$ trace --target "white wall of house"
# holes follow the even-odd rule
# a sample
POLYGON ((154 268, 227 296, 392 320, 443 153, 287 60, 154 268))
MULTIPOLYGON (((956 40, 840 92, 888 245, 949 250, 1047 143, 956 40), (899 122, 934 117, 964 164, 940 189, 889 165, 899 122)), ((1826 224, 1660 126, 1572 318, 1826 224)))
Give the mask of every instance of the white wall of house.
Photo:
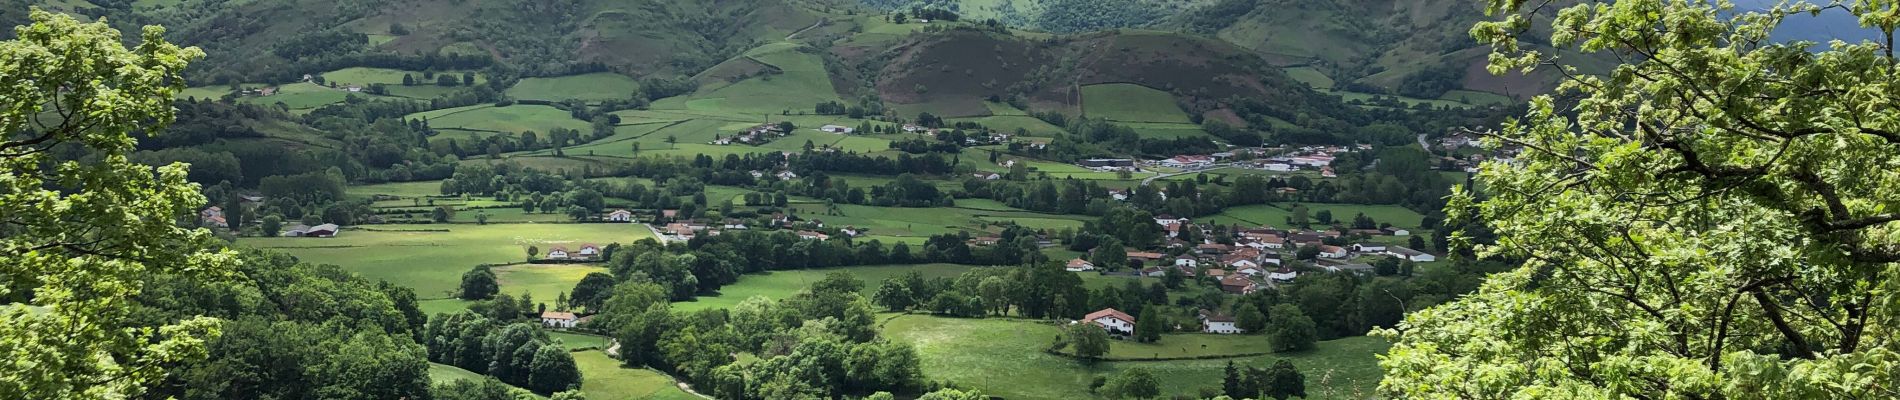
POLYGON ((1203 332, 1209 333, 1226 334, 1235 334, 1242 333, 1242 330, 1236 327, 1234 322, 1211 321, 1204 324, 1203 332))
POLYGON ((552 328, 574 328, 577 324, 577 320, 573 319, 549 318, 543 318, 542 321, 545 326, 552 328))
POLYGON ((1133 322, 1123 320, 1111 316, 1098 318, 1092 321, 1117 331, 1133 332, 1134 328, 1133 322))

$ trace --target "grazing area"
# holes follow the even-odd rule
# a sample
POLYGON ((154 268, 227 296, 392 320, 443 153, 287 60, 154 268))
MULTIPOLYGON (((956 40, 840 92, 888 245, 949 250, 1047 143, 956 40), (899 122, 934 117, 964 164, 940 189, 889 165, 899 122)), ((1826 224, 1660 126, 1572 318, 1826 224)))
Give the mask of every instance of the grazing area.
POLYGON ((821 269, 773 271, 769 273, 742 275, 737 283, 723 287, 718 296, 700 296, 695 301, 675 303, 673 308, 683 310, 729 308, 751 297, 763 297, 775 300, 790 297, 824 278, 828 274, 835 272, 847 272, 867 283, 861 295, 870 296, 878 283, 888 278, 906 275, 915 271, 928 278, 953 277, 976 267, 952 264, 918 264, 914 265, 897 265, 863 266, 821 269))
POLYGON ((1082 87, 1083 106, 1087 116, 1097 118, 1106 118, 1113 121, 1136 122, 1176 123, 1186 124, 1192 122, 1187 113, 1175 104, 1174 97, 1167 92, 1135 84, 1114 83, 1110 84, 1091 85, 1082 87))
POLYGON ((694 400, 704 400, 683 391, 676 386, 676 381, 662 373, 646 369, 634 369, 622 367, 620 361, 609 358, 603 351, 589 350, 572 353, 584 379, 581 388, 589 398, 614 399, 694 400))
POLYGON ((447 112, 412 115, 408 118, 426 119, 431 127, 438 129, 490 133, 517 133, 531 131, 544 134, 553 129, 558 128, 585 132, 591 128, 588 122, 574 119, 569 112, 551 106, 522 104, 515 104, 503 107, 488 105, 479 105, 466 107, 447 112))
MULTIPOLYGON (((653 237, 651 232, 638 226, 625 224, 542 224, 440 225, 419 224, 375 227, 374 229, 344 231, 334 238, 246 238, 239 243, 251 247, 281 251, 310 262, 338 265, 349 271, 377 280, 383 280, 415 289, 419 298, 430 299, 446 298, 456 287, 462 273, 479 264, 505 264, 522 262, 527 259, 526 249, 530 246, 539 246, 544 251, 551 245, 628 243, 653 237)), ((547 291, 555 290, 554 277, 531 272, 518 279, 527 287, 547 291)))
MULTIPOLYGON (((1362 399, 1369 395, 1379 379, 1379 370, 1373 357, 1388 346, 1378 338, 1360 337, 1320 342, 1314 350, 1299 353, 1198 360, 1104 362, 1089 364, 1072 358, 1043 352, 1060 333, 1060 327, 1048 322, 996 318, 968 319, 886 314, 880 332, 895 339, 916 345, 926 376, 1008 398, 1089 398, 1089 381, 1097 376, 1111 376, 1124 369, 1136 367, 1150 369, 1158 379, 1164 395, 1194 395, 1204 387, 1219 387, 1225 362, 1263 367, 1283 358, 1292 361, 1307 376, 1310 399, 1362 399)), ((1190 347, 1194 350, 1174 350, 1174 354, 1197 356, 1264 352, 1263 347, 1247 345, 1265 340, 1258 336, 1215 336, 1200 334, 1166 334, 1156 344, 1111 343, 1111 355, 1147 356, 1138 353, 1161 347, 1190 347)))
POLYGON ((739 115, 777 114, 791 110, 809 110, 815 103, 841 101, 831 82, 823 60, 815 55, 799 51, 799 45, 791 43, 773 43, 750 50, 740 56, 772 67, 761 74, 710 90, 702 90, 686 96, 665 99, 654 103, 654 109, 678 109, 706 112, 718 112, 739 115))

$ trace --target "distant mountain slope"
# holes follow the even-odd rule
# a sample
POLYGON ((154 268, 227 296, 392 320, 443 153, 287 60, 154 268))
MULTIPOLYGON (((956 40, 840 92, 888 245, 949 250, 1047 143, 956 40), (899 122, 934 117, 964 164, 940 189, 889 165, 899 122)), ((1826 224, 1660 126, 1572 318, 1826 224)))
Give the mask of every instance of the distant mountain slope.
POLYGON ((176 42, 205 48, 211 59, 196 65, 194 76, 202 81, 278 81, 338 65, 391 64, 407 58, 438 57, 426 62, 405 59, 400 62, 437 65, 455 56, 497 60, 527 75, 551 75, 608 70, 638 75, 660 72, 690 74, 709 67, 758 44, 812 25, 824 18, 813 9, 828 6, 830 0, 733 0, 709 1, 645 0, 621 1, 591 0, 182 0, 172 5, 136 5, 143 2, 115 2, 90 14, 105 14, 126 29, 138 24, 164 24, 176 42))
POLYGON ((880 72, 875 85, 884 101, 949 116, 988 115, 983 100, 1015 99, 1030 104, 1033 109, 1079 111, 1079 87, 1107 83, 1132 83, 1172 93, 1195 115, 1227 107, 1231 100, 1241 97, 1289 108, 1299 108, 1317 100, 1318 95, 1249 51, 1221 41, 1175 33, 1148 31, 1106 32, 1041 41, 987 30, 959 29, 944 32, 921 35, 891 49, 892 57, 880 72))

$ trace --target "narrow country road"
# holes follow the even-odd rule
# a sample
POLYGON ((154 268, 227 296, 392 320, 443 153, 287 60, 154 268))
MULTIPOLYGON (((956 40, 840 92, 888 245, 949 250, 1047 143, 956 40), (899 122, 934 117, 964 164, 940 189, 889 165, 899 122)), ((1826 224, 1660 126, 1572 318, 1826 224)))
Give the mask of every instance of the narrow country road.
POLYGON ((1417 139, 1418 143, 1421 145, 1422 149, 1429 153, 1431 152, 1431 147, 1428 142, 1426 134, 1418 134, 1417 139))
POLYGON ((818 28, 828 22, 828 18, 822 18, 811 26, 792 33, 787 36, 784 40, 790 41, 796 36, 812 29, 818 28))
POLYGON ((668 241, 667 235, 662 234, 660 231, 649 223, 639 223, 651 232, 655 237, 655 239, 659 241, 663 244, 668 241))

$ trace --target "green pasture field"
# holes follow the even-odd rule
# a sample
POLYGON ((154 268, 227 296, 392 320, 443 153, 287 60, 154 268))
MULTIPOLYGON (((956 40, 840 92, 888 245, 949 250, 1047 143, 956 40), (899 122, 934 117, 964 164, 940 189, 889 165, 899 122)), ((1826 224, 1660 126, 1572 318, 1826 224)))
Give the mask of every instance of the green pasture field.
POLYGON ((570 350, 596 349, 605 350, 609 345, 610 339, 606 337, 595 335, 556 331, 548 333, 550 337, 561 340, 564 346, 570 350))
POLYGON ((1172 95, 1163 91, 1134 84, 1118 84, 1083 85, 1082 93, 1084 108, 1090 117, 1105 118, 1115 121, 1138 122, 1191 123, 1191 119, 1176 103, 1172 95))
POLYGON ((348 197, 365 198, 376 194, 395 196, 406 198, 440 196, 441 181, 415 181, 413 182, 404 182, 358 185, 348 186, 344 191, 348 197))
POLYGON ((677 382, 667 375, 652 370, 623 368, 620 362, 611 358, 603 352, 590 350, 574 352, 573 357, 583 377, 581 389, 590 399, 645 399, 668 400, 703 400, 685 392, 676 387, 677 382))
POLYGON ((635 79, 616 73, 601 72, 557 77, 537 77, 523 78, 515 85, 506 90, 506 94, 517 99, 526 99, 556 101, 574 99, 589 101, 595 101, 631 98, 639 89, 639 83, 635 79))
POLYGON ((484 375, 447 364, 430 363, 429 373, 432 383, 439 384, 467 379, 480 380, 484 377, 484 375))
POLYGON ((251 104, 268 105, 283 103, 291 110, 306 111, 326 105, 344 102, 348 96, 354 96, 364 98, 388 98, 381 96, 377 96, 364 92, 351 93, 342 88, 331 88, 306 82, 302 82, 278 86, 278 91, 273 96, 248 96, 240 97, 238 101, 251 104))
MULTIPOLYGON (((1138 367, 1149 369, 1160 381, 1164 398, 1173 395, 1194 395, 1203 387, 1220 387, 1225 363, 1265 367, 1282 358, 1292 361, 1306 375, 1309 398, 1332 399, 1362 399, 1371 394, 1380 376, 1375 356, 1390 346, 1378 338, 1360 337, 1320 342, 1315 350, 1300 353, 1201 360, 1100 362, 1092 364, 1043 352, 1060 332, 1060 327, 1053 323, 1015 319, 961 319, 919 315, 905 315, 892 318, 879 330, 883 336, 915 345, 927 379, 953 381, 956 385, 1007 398, 1093 398, 1087 387, 1094 376, 1112 376, 1124 369, 1138 367)), ((1110 350, 1131 353, 1162 347, 1190 347, 1174 354, 1240 354, 1267 351, 1259 337, 1211 337, 1200 334, 1166 334, 1154 345, 1114 342, 1110 350)))
MULTIPOLYGON (((592 272, 608 272, 607 268, 595 265, 563 264, 518 264, 492 268, 502 292, 518 298, 524 293, 532 296, 532 300, 537 303, 553 303, 561 293, 569 293, 583 277, 592 272)), ((634 224, 618 224, 642 230, 646 230, 634 224)), ((570 249, 576 248, 570 244, 570 249)))
MULTIPOLYGON (((387 231, 345 230, 334 238, 247 238, 240 241, 240 245, 282 251, 308 262, 334 264, 373 280, 383 280, 415 289, 420 299, 449 298, 458 286, 461 274, 478 264, 519 263, 527 258, 526 247, 535 246, 544 252, 552 245, 577 246, 585 241, 605 246, 613 242, 628 243, 653 237, 650 231, 632 224, 535 224, 380 225, 373 228, 387 231)), ((524 277, 522 282, 532 286, 554 278, 540 277, 524 277)))
POLYGON ((933 235, 963 231, 988 231, 984 225, 995 226, 995 221, 1017 219, 1033 219, 1044 225, 1062 224, 1066 226, 1071 223, 1051 221, 1073 221, 1074 226, 1079 226, 1080 222, 1093 219, 1086 216, 1047 214, 1024 211, 983 210, 958 208, 907 208, 844 204, 835 205, 839 215, 828 215, 824 206, 820 204, 792 205, 803 218, 823 220, 828 226, 850 226, 869 229, 869 234, 906 237, 925 237, 933 235))
POLYGON ((772 43, 750 50, 743 55, 761 63, 778 67, 781 73, 757 76, 714 89, 654 102, 653 108, 724 112, 735 114, 777 114, 784 111, 809 111, 817 103, 841 100, 832 84, 823 62, 818 56, 797 51, 798 43, 772 43))
POLYGON ((472 131, 517 133, 534 130, 543 139, 549 137, 545 134, 555 128, 562 128, 580 131, 585 134, 593 129, 589 122, 572 118, 569 112, 551 106, 516 104, 505 107, 481 106, 438 116, 428 119, 429 126, 438 129, 456 129, 472 131))
POLYGON ((439 314, 453 313, 460 312, 467 309, 471 302, 453 298, 436 299, 422 300, 418 301, 418 308, 424 314, 432 317, 439 314))
POLYGON ((1439 97, 1439 100, 1458 102, 1462 104, 1483 105, 1493 105, 1510 104, 1515 102, 1515 100, 1506 96, 1494 93, 1468 90, 1452 90, 1439 97))
POLYGON ((1293 79, 1305 83, 1314 88, 1320 90, 1330 90, 1335 86, 1335 81, 1324 73, 1313 67, 1296 67, 1283 70, 1293 79))
MULTIPOLYGON (((1417 231, 1423 216, 1416 212, 1396 205, 1373 205, 1310 203, 1302 203, 1308 210, 1309 221, 1317 225, 1316 214, 1322 210, 1330 210, 1334 220, 1349 223, 1356 214, 1363 213, 1377 222, 1417 231)), ((1223 224, 1241 223, 1247 225, 1266 225, 1278 227, 1284 227, 1294 203, 1277 203, 1270 205, 1252 205, 1229 208, 1218 214, 1204 218, 1204 222, 1223 224)))
POLYGON ((760 296, 775 300, 791 297, 831 273, 841 271, 849 272, 865 283, 862 295, 869 297, 886 278, 902 276, 914 271, 922 273, 926 278, 953 277, 976 267, 956 264, 917 264, 913 265, 892 265, 864 266, 818 269, 773 271, 768 273, 743 275, 738 282, 722 287, 718 296, 701 296, 695 301, 674 303, 672 308, 690 311, 703 309, 730 308, 751 297, 760 296))
POLYGON ((993 116, 1027 116, 1028 113, 1010 104, 984 101, 984 104, 993 116))
MULTIPOLYGON (((208 86, 189 87, 178 92, 174 97, 177 99, 182 99, 193 98, 201 100, 215 100, 219 99, 223 96, 232 92, 231 88, 227 85, 214 85, 208 86)), ((242 87, 249 88, 260 87, 266 85, 252 84, 243 84, 242 87)))

